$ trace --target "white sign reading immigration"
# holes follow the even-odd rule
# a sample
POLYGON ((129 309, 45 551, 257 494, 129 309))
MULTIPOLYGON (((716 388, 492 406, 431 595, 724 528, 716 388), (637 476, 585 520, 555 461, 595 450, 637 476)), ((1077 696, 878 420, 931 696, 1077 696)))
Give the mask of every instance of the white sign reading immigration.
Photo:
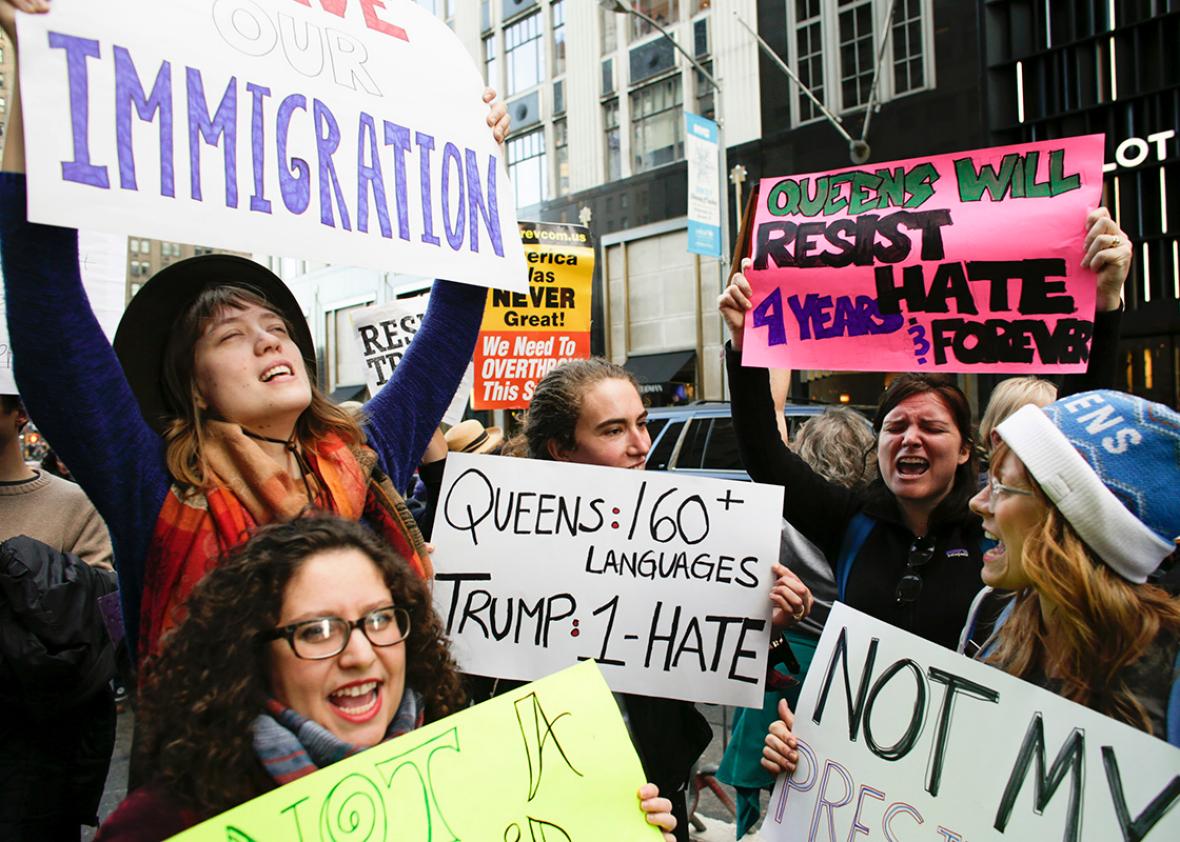
POLYGON ((783 488, 670 474, 494 456, 449 455, 434 531, 435 607, 445 622, 461 670, 479 675, 531 680, 588 658, 597 660, 612 690, 693 701, 760 707, 769 639, 771 567, 778 559, 783 488))
POLYGON ((834 605, 796 707, 794 730, 799 740, 799 764, 792 777, 779 776, 760 833, 766 840, 869 839, 937 842, 1127 840, 1163 842, 1180 839, 1180 748, 1000 671, 881 622, 841 604, 834 605))
POLYGON ((443 22, 414 3, 395 0, 55 0, 49 14, 19 16, 21 78, 26 129, 30 220, 71 227, 134 232, 148 237, 299 257, 526 291, 527 275, 506 169, 487 123, 481 76, 460 41, 443 22))

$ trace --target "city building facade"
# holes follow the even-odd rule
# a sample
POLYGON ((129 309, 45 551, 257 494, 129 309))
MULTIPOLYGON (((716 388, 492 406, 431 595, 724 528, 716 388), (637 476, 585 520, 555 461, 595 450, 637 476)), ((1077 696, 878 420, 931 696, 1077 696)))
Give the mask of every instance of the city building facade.
POLYGON ((984 43, 983 67, 989 143, 1000 144, 1104 132, 1106 139, 1104 202, 1135 245, 1131 274, 1125 290, 1118 388, 1173 406, 1180 406, 1180 48, 1180 2, 1173 0, 1091 0, 1084 2, 1031 0, 984 0, 980 5, 984 43))

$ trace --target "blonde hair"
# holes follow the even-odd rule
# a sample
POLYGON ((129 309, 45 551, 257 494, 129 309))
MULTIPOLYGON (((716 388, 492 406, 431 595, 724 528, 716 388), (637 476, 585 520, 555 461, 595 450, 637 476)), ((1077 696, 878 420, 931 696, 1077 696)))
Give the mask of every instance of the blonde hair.
POLYGON ((847 407, 828 407, 821 415, 810 418, 800 427, 790 447, 819 474, 830 481, 849 488, 861 486, 873 478, 876 463, 875 454, 876 440, 868 420, 847 407))
POLYGON ((992 431, 1003 421, 1024 405, 1033 404, 1042 407, 1057 400, 1058 388, 1054 383, 1034 376, 1022 376, 1003 380, 994 388, 979 424, 978 439, 980 446, 986 450, 990 448, 990 439, 992 431))
MULTIPOLYGON (((1057 694, 1152 734, 1148 713, 1119 674, 1144 657, 1161 632, 1180 636, 1180 600, 1150 584, 1135 584, 1125 580, 1096 556, 1030 475, 1030 484, 1045 513, 1041 522, 1025 539, 1021 564, 1032 585, 1017 595, 1012 614, 997 633, 997 647, 986 661, 1022 679, 1040 673, 1060 683, 1057 694)), ((1001 442, 993 456, 992 466, 1001 464, 1009 449, 1001 442)))
MULTIPOLYGON (((202 488, 206 483, 205 466, 201 455, 204 447, 204 423, 213 417, 201 407, 195 383, 194 360, 197 341, 203 334, 209 320, 226 307, 260 306, 278 316, 290 331, 291 326, 285 317, 257 290, 244 286, 224 284, 204 289, 178 320, 165 349, 163 385, 166 399, 175 416, 165 427, 166 463, 172 478, 183 487, 202 488)), ((364 434, 352 415, 332 402, 311 382, 311 402, 296 421, 295 438, 302 447, 314 450, 316 441, 334 432, 347 446, 364 442, 364 434)))

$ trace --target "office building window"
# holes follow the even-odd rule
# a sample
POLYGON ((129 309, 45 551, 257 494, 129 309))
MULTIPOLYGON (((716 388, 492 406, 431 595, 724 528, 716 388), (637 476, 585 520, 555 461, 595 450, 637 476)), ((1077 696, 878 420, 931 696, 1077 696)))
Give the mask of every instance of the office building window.
MULTIPOLYGON (((790 57, 801 80, 828 109, 838 113, 865 107, 871 97, 883 24, 888 18, 890 0, 792 0, 788 3, 790 32, 790 57)), ((929 57, 925 48, 929 24, 929 0, 896 0, 890 35, 877 84, 876 101, 881 102, 922 89, 930 84, 929 57)), ((823 116, 818 107, 800 90, 793 99, 792 108, 796 122, 806 122, 823 116)))
POLYGON ((133 277, 144 277, 150 272, 150 265, 147 261, 133 260, 130 263, 130 275, 133 277))
POLYGON ((922 0, 897 0, 892 29, 893 93, 898 95, 922 88, 925 84, 925 76, 923 63, 923 39, 921 5, 922 0))
MULTIPOLYGON (((677 22, 679 18, 678 12, 679 0, 632 0, 631 6, 664 27, 677 22)), ((633 40, 644 36, 657 30, 645 20, 637 15, 628 15, 631 22, 631 36, 633 40)))
POLYGON ((507 143, 507 154, 509 175, 513 183, 517 209, 539 204, 545 197, 547 190, 547 171, 544 128, 509 139, 507 143))
POLYGON ((619 180, 622 176, 621 163, 621 149, 619 119, 619 100, 615 98, 603 103, 605 167, 607 181, 619 180))
POLYGON ((555 120, 553 125, 554 135, 554 148, 556 171, 555 196, 563 196, 568 194, 570 181, 569 175, 568 127, 566 119, 555 120))
MULTIPOLYGON (((693 72, 695 95, 695 113, 711 120, 715 120, 715 90, 712 84, 707 78, 694 68, 693 72)), ((704 61, 700 64, 709 74, 713 75, 713 61, 704 61)))
POLYGON ((634 171, 639 172, 683 158, 683 120, 681 75, 677 74, 643 86, 630 94, 631 124, 631 151, 634 171))
POLYGON ((873 80, 875 61, 873 15, 872 0, 839 0, 838 27, 840 71, 842 106, 845 110, 867 104, 873 80))
POLYGON ((486 84, 500 91, 501 86, 498 74, 499 69, 496 47, 496 37, 494 33, 483 38, 482 42, 486 84))
POLYGON ((564 15, 564 0, 554 0, 551 6, 552 61, 554 77, 560 76, 565 72, 566 60, 565 26, 564 15))
MULTIPOLYGON (((796 0, 795 44, 797 60, 797 71, 801 81, 809 88, 820 101, 824 100, 825 87, 824 82, 822 22, 820 10, 822 0, 796 0)), ((798 92, 799 121, 807 121, 820 116, 820 112, 813 102, 804 93, 798 92)))
POLYGON ((617 13, 599 9, 600 27, 600 52, 604 55, 614 53, 618 46, 617 13))
POLYGON ((542 60, 543 46, 541 38, 541 13, 535 13, 507 26, 504 30, 506 67, 507 71, 507 96, 511 96, 538 85, 542 77, 542 60))

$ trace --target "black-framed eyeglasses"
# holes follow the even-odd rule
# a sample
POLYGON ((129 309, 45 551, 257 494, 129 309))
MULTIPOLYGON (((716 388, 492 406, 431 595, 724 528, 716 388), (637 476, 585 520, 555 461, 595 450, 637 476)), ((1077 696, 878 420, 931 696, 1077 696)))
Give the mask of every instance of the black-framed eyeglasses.
POLYGON ((895 598, 898 605, 910 605, 917 600, 922 590, 923 584, 921 569, 933 559, 934 553, 934 543, 928 536, 915 539, 910 548, 905 572, 898 582, 895 591, 895 598))
POLYGON ((303 659, 316 660, 332 658, 345 650, 355 629, 359 629, 374 647, 386 647, 395 645, 405 640, 410 635, 410 615, 403 607, 385 606, 369 612, 357 620, 351 621, 336 617, 323 617, 279 627, 261 635, 263 640, 286 639, 296 657, 303 659))

